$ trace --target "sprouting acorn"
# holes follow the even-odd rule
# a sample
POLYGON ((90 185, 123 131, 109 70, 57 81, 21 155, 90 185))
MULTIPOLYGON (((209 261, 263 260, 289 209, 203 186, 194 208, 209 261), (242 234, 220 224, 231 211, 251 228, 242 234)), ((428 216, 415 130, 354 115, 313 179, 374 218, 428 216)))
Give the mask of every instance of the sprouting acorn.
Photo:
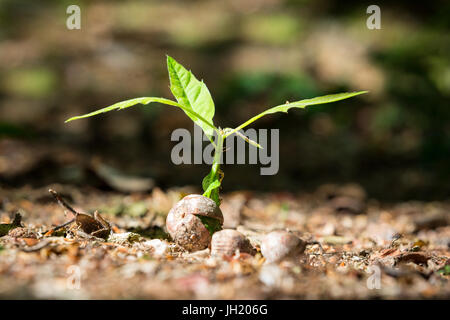
POLYGON ((289 232, 285 231, 273 231, 266 235, 263 239, 261 245, 261 252, 265 259, 267 263, 279 262, 279 261, 290 258, 294 258, 298 256, 304 252, 306 246, 306 242, 301 239, 293 234, 289 232))
POLYGON ((176 243, 189 251, 196 251, 206 249, 209 245, 211 241, 211 237, 214 232, 221 230, 223 223, 223 216, 221 210, 213 200, 204 196, 193 194, 185 197, 177 203, 169 212, 166 221, 166 226, 169 234, 176 243))
POLYGON ((232 256, 238 251, 241 253, 255 254, 256 253, 249 240, 241 233, 235 230, 230 229, 226 229, 217 232, 213 234, 211 242, 211 256, 232 256))

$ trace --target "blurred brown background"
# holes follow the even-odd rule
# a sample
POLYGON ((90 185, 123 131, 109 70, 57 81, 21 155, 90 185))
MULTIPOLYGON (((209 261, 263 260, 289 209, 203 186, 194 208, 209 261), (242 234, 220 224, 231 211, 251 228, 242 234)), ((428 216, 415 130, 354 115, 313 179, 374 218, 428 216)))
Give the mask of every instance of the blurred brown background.
POLYGON ((128 175, 150 177, 160 187, 199 185, 209 169, 206 165, 173 166, 170 159, 172 130, 183 127, 193 130, 190 120, 180 110, 159 106, 134 108, 68 124, 63 121, 71 116, 88 112, 122 100, 140 96, 160 96, 171 98, 164 56, 169 54, 206 81, 216 103, 215 123, 225 127, 233 127, 271 106, 324 94, 356 90, 370 90, 369 94, 341 102, 266 117, 253 124, 254 128, 280 128, 280 170, 276 176, 259 176, 259 166, 225 165, 224 191, 248 189, 301 191, 316 189, 320 184, 355 182, 361 184, 371 196, 386 200, 413 199, 441 199, 449 196, 450 123, 449 118, 450 74, 449 1, 380 3, 382 30, 368 30, 366 8, 373 3, 330 0, 123 1, 75 1, 81 8, 81 30, 68 30, 66 9, 73 1, 42 1, 0 0, 0 186, 41 186, 56 182, 112 188, 101 179, 95 161, 128 175))

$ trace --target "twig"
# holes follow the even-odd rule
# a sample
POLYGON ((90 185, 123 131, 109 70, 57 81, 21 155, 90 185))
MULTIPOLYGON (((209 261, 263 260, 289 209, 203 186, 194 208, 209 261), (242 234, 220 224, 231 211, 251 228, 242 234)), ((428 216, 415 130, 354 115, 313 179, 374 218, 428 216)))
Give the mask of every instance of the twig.
POLYGON ((77 219, 75 218, 74 218, 70 220, 69 221, 62 224, 56 226, 52 228, 45 232, 43 233, 45 234, 49 232, 55 232, 55 231, 64 227, 72 223, 77 219))
POLYGON ((49 189, 49 191, 58 203, 59 205, 73 213, 76 217, 79 213, 78 212, 74 210, 71 206, 67 204, 57 192, 52 189, 49 189))
POLYGON ((37 244, 33 246, 29 247, 25 247, 21 248, 22 251, 29 252, 38 251, 45 247, 51 243, 52 242, 47 239, 44 239, 37 244))
POLYGON ((59 205, 73 213, 76 217, 72 219, 67 222, 64 223, 54 227, 44 233, 53 232, 66 226, 74 222, 79 213, 75 210, 68 204, 67 204, 57 192, 52 189, 49 189, 49 191, 58 203, 59 205))

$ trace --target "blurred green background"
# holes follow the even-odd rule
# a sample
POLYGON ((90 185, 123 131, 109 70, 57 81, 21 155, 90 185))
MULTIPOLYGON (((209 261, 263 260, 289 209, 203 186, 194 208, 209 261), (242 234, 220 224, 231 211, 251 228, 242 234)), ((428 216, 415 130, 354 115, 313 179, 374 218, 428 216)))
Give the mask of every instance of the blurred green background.
POLYGON ((81 30, 68 30, 66 9, 73 1, 44 1, 0 0, 0 184, 5 186, 42 185, 55 182, 102 186, 90 178, 91 159, 96 159, 127 174, 151 177, 161 187, 199 185, 209 169, 206 165, 173 165, 170 159, 172 130, 183 127, 193 130, 190 120, 180 111, 162 106, 134 108, 64 125, 64 119, 140 95, 171 97, 164 55, 170 54, 206 82, 216 102, 216 124, 233 127, 271 106, 324 94, 357 90, 370 90, 369 94, 341 102, 266 117, 254 123, 253 128, 280 128, 280 170, 276 176, 260 176, 258 165, 226 165, 223 187, 226 191, 247 189, 297 192, 316 189, 320 184, 355 182, 361 184, 371 196, 386 200, 447 198, 450 190, 450 35, 449 31, 450 5, 448 1, 420 2, 400 1, 380 3, 382 30, 368 30, 366 9, 372 2, 327 0, 119 1, 75 1, 81 8, 81 30))

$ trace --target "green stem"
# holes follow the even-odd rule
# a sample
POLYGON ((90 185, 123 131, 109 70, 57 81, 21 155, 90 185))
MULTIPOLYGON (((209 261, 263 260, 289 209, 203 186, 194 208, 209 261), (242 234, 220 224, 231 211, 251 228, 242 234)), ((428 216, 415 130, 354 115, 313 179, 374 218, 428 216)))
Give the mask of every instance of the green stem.
POLYGON ((265 115, 266 114, 262 113, 258 115, 253 117, 244 123, 233 129, 228 131, 224 136, 224 138, 226 138, 231 135, 240 130, 244 128, 253 122, 265 115))
POLYGON ((213 169, 214 174, 218 174, 218 170, 220 169, 220 164, 221 156, 223 151, 223 147, 224 137, 221 131, 219 131, 218 134, 217 144, 215 146, 215 152, 214 157, 212 171, 213 169))
MULTIPOLYGON (((206 178, 208 182, 207 186, 215 181, 220 181, 220 164, 221 156, 223 152, 223 148, 224 134, 220 128, 217 132, 218 136, 217 137, 217 141, 215 145, 215 149, 213 162, 211 171, 206 178)), ((203 195, 210 198, 215 201, 219 206, 220 204, 219 191, 219 187, 216 188, 204 193, 203 195)))
MULTIPOLYGON (((219 174, 221 156, 223 151, 223 143, 224 139, 223 134, 221 129, 220 131, 219 129, 217 142, 215 147, 215 151, 212 170, 213 176, 215 180, 220 179, 219 174)), ((219 188, 215 188, 217 189, 213 189, 211 193, 211 197, 216 203, 220 204, 219 192, 219 188)))

